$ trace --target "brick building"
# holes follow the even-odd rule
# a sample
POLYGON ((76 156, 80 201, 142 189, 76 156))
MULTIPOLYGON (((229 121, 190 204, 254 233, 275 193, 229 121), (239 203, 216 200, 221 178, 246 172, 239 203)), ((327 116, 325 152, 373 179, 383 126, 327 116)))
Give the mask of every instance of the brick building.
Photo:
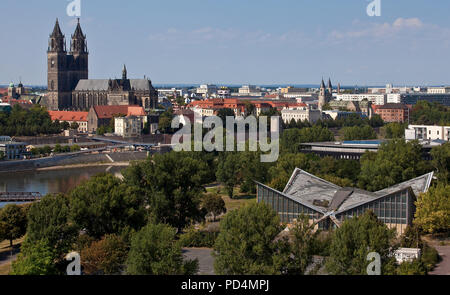
POLYGON ((374 112, 380 116, 383 120, 385 122, 389 123, 393 122, 397 122, 401 123, 410 121, 409 120, 410 113, 410 109, 404 104, 400 104, 391 103, 380 106, 373 106, 374 110, 374 112))

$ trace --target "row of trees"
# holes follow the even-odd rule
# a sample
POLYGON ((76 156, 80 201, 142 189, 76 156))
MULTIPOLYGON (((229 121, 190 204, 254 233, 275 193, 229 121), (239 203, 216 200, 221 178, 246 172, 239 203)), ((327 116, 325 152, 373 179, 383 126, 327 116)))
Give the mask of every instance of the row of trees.
POLYGON ((174 236, 191 223, 204 220, 207 214, 217 215, 224 212, 224 203, 215 196, 205 195, 203 185, 209 182, 208 163, 198 159, 187 153, 169 153, 162 155, 158 155, 148 161, 131 166, 124 174, 123 181, 110 174, 98 175, 80 185, 66 195, 48 195, 39 202, 33 204, 29 211, 26 238, 21 248, 21 253, 13 266, 13 274, 57 274, 65 271, 64 255, 73 250, 81 251, 82 255, 82 263, 87 273, 173 274, 194 274, 197 269, 197 261, 184 261, 181 252, 181 244, 174 236))
POLYGON ((414 124, 434 125, 447 126, 450 124, 450 112, 448 107, 443 105, 436 102, 432 103, 425 101, 418 101, 416 105, 414 105, 411 115, 411 122, 414 124))
MULTIPOLYGON (((324 236, 319 232, 314 230, 307 217, 301 217, 295 222, 287 235, 283 233, 283 229, 278 216, 274 211, 264 204, 253 204, 241 209, 231 212, 221 221, 220 232, 214 247, 214 254, 215 258, 214 267, 217 274, 226 275, 295 274, 293 275, 314 274, 321 270, 334 275, 366 275, 369 262, 367 258, 369 253, 374 252, 380 254, 381 264, 381 274, 386 275, 404 274, 413 275, 424 274, 428 271, 426 262, 436 263, 436 254, 427 250, 422 259, 403 263, 399 266, 396 262, 393 253, 400 246, 408 246, 415 236, 414 230, 409 229, 398 244, 394 230, 389 228, 370 211, 360 216, 344 221, 340 228, 324 236), (319 262, 313 268, 313 255, 319 255, 326 256, 325 261, 319 262), (430 259, 430 254, 435 256, 430 259)), ((422 249, 427 246, 420 241, 422 249)))
MULTIPOLYGON (((32 108, 28 109, 23 108, 18 105, 13 105, 11 112, 0 112, 0 135, 17 136, 34 136, 42 134, 57 134, 64 130, 69 129, 71 126, 66 122, 61 123, 58 121, 52 122, 51 118, 46 109, 38 105, 34 105, 32 108)), ((79 126, 73 125, 74 128, 79 126)))

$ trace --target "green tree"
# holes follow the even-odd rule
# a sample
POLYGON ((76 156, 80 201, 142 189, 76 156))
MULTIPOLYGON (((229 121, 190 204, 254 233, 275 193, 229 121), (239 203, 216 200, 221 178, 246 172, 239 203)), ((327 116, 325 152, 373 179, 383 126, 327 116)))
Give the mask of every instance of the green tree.
POLYGON ((397 269, 396 272, 397 275, 426 275, 427 271, 423 264, 420 260, 415 259, 412 261, 406 261, 400 264, 397 269))
POLYGON ((63 151, 62 146, 60 144, 56 144, 53 150, 54 153, 62 153, 63 151))
POLYGON ((48 246, 52 247, 56 255, 60 257, 68 253, 71 249, 72 244, 78 234, 76 227, 71 223, 69 221, 69 199, 64 195, 47 195, 38 202, 34 203, 29 210, 28 216, 27 239, 30 243, 37 243, 45 238, 48 246))
POLYGON ((64 130, 68 130, 70 127, 70 123, 69 123, 65 121, 61 123, 61 128, 64 130))
POLYGON ((160 115, 159 119, 158 128, 162 133, 168 133, 172 131, 171 127, 171 123, 173 118, 173 109, 169 108, 171 109, 169 109, 160 115))
POLYGON ((131 246, 127 261, 126 260, 127 273, 133 275, 194 275, 198 270, 198 260, 188 261, 183 261, 183 257, 180 244, 175 241, 175 230, 168 225, 158 224, 149 224, 132 236, 131 246))
POLYGON ((342 136, 344 140, 363 140, 374 139, 378 138, 374 130, 371 126, 367 125, 361 127, 360 126, 346 127, 342 128, 341 131, 342 136))
POLYGON ((224 125, 225 127, 226 125, 226 118, 229 117, 235 117, 235 114, 233 110, 229 108, 223 108, 218 110, 217 115, 222 121, 224 125))
POLYGON ((284 266, 287 262, 287 258, 289 254, 289 248, 285 240, 275 240, 283 228, 281 224, 278 216, 271 208, 264 204, 259 203, 254 203, 228 213, 220 223, 220 233, 216 240, 214 247, 215 252, 213 254, 215 257, 214 268, 216 273, 220 275, 281 274, 284 266))
POLYGON ((204 195, 202 205, 205 210, 209 213, 213 215, 213 220, 215 221, 216 220, 216 216, 226 212, 227 211, 225 205, 225 203, 221 196, 217 194, 211 194, 209 193, 204 195))
POLYGON ((162 155, 158 154, 144 162, 134 164, 124 171, 124 180, 127 185, 136 189, 139 195, 143 196, 147 202, 152 220, 156 223, 166 223, 180 230, 192 222, 199 221, 204 218, 204 213, 200 208, 201 199, 202 195, 205 190, 203 186, 209 181, 210 177, 209 173, 210 169, 204 161, 195 158, 192 153, 182 152, 170 152, 162 155))
POLYGON ((367 259, 367 255, 371 252, 377 252, 381 258, 381 270, 382 274, 393 274, 395 271, 395 258, 392 256, 395 249, 392 247, 395 236, 395 231, 388 229, 386 225, 375 216, 372 211, 368 211, 360 216, 345 220, 340 227, 335 232, 330 247, 330 255, 326 263, 327 270, 330 274, 337 275, 362 275, 367 274, 367 267, 370 262, 367 259))
POLYGON ((422 147, 417 141, 407 142, 403 140, 393 140, 387 143, 383 143, 379 148, 377 153, 366 152, 361 159, 361 171, 358 184, 360 188, 366 189, 372 191, 377 191, 401 182, 406 181, 424 174, 431 171, 430 164, 422 159, 422 147))
POLYGON ((117 235, 106 235, 101 240, 92 242, 90 245, 82 250, 80 255, 82 260, 83 272, 89 275, 98 274, 105 274, 107 275, 120 274, 123 269, 125 261, 127 256, 128 250, 127 244, 117 235))
POLYGON ((31 242, 27 237, 21 247, 21 252, 18 256, 17 260, 12 263, 12 270, 11 274, 16 275, 51 275, 62 274, 58 270, 56 263, 57 256, 52 245, 50 245, 48 241, 44 239, 39 240, 31 242))
POLYGON ((222 182, 225 186, 229 197, 233 198, 234 189, 237 185, 241 183, 242 178, 241 169, 240 155, 238 153, 226 152, 221 154, 218 165, 216 175, 218 181, 222 182))
POLYGON ((403 123, 399 123, 395 122, 394 123, 390 123, 385 126, 384 127, 383 129, 385 133, 385 138, 391 139, 398 138, 404 138, 405 130, 407 127, 407 123, 401 124, 403 123))
POLYGON ((19 206, 15 204, 7 204, 4 208, 0 210, 0 240, 6 239, 10 241, 10 246, 13 247, 13 240, 17 239, 21 237, 26 233, 27 223, 27 218, 25 210, 19 206))
POLYGON ((448 126, 450 123, 450 113, 448 107, 438 103, 431 103, 427 101, 418 101, 414 106, 411 115, 411 121, 413 124, 424 125, 433 125, 448 126))
POLYGON ((437 172, 437 176, 440 181, 446 183, 450 183, 450 144, 448 142, 440 146, 433 147, 431 151, 432 161, 433 166, 437 172))
POLYGON ((88 234, 93 237, 99 238, 107 234, 119 233, 124 229, 128 227, 135 229, 139 229, 146 224, 146 211, 144 207, 144 197, 139 194, 137 190, 133 187, 128 186, 119 179, 111 174, 100 174, 92 178, 75 188, 70 194, 71 216, 71 220, 82 229, 86 229, 88 234))
POLYGON ((317 238, 318 232, 314 231, 314 227, 309 222, 309 218, 302 214, 294 224, 290 231, 291 238, 290 249, 291 254, 289 257, 289 261, 287 273, 289 274, 304 275, 307 268, 311 263, 313 255, 316 248, 317 238))
POLYGON ((300 148, 300 143, 313 142, 334 141, 334 136, 332 132, 325 127, 315 126, 310 128, 304 128, 300 129, 296 128, 289 129, 284 131, 281 137, 280 142, 280 151, 285 152, 298 153, 300 148))
POLYGON ((79 126, 80 125, 76 122, 72 122, 70 125, 70 129, 77 130, 78 130, 79 126))
POLYGON ((29 109, 25 109, 17 104, 12 107, 11 112, 2 112, 0 116, 0 134, 11 136, 35 136, 41 134, 55 134, 60 133, 62 129, 59 121, 52 122, 49 114, 46 109, 38 105, 35 105, 29 109))
POLYGON ((421 194, 417 197, 415 217, 414 223, 424 230, 424 231, 429 233, 448 232, 450 223, 450 185, 439 183, 435 187, 431 187, 427 193, 421 194))
POLYGON ((72 145, 71 147, 70 145, 70 151, 72 152, 76 152, 81 150, 80 146, 76 145, 72 145))

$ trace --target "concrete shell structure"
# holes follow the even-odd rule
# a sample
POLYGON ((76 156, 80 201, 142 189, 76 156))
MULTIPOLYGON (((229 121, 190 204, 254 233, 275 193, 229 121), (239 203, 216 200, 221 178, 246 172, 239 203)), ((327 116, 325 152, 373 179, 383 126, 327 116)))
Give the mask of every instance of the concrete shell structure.
POLYGON ((279 215, 282 222, 291 223, 302 214, 308 216, 317 229, 329 229, 333 227, 339 227, 345 219, 361 215, 367 210, 371 210, 390 228, 395 228, 398 234, 402 234, 407 226, 411 224, 414 216, 415 208, 414 203, 417 195, 428 191, 433 176, 433 172, 424 175, 376 192, 371 192, 355 188, 344 188, 331 183, 297 168, 292 175, 283 192, 279 191, 257 182, 257 201, 265 203, 272 207, 279 215))

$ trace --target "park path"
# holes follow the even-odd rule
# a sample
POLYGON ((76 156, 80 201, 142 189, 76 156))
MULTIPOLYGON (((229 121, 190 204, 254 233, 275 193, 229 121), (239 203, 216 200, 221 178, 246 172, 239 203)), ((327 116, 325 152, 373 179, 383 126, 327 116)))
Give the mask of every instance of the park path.
POLYGON ((187 259, 198 259, 199 263, 199 269, 198 274, 205 275, 214 275, 214 259, 212 255, 213 250, 208 248, 183 248, 183 256, 187 259))
POLYGON ((16 260, 17 256, 20 251, 20 244, 13 246, 13 251, 8 250, 6 251, 0 252, 0 266, 8 263, 12 261, 16 260))
POLYGON ((433 270, 433 271, 429 272, 430 275, 450 275, 450 245, 443 246, 439 245, 433 245, 434 248, 438 251, 439 255, 442 259, 440 263, 439 262, 433 270))

